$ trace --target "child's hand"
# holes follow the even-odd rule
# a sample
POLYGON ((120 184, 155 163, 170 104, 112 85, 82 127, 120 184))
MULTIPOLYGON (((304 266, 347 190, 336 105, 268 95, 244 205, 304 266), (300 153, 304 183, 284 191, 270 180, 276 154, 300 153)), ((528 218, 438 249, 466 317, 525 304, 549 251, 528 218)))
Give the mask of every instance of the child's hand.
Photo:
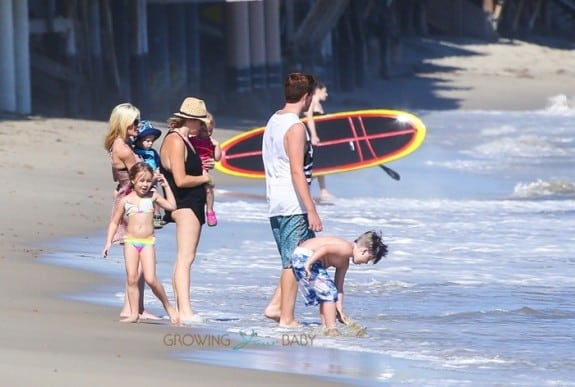
POLYGON ((339 322, 347 325, 348 321, 348 317, 343 313, 338 310, 336 312, 336 318, 339 322))
POLYGON ((219 146, 219 142, 215 139, 216 138, 210 137, 211 142, 214 147, 215 147, 219 146))
POLYGON ((102 252, 102 258, 107 258, 108 253, 111 247, 111 245, 110 243, 106 243, 106 244, 102 252))
POLYGON ((212 158, 208 158, 210 159, 205 159, 202 163, 204 169, 213 169, 215 165, 215 160, 212 158))
POLYGON ((206 182, 204 183, 211 185, 213 184, 213 182, 212 178, 207 170, 204 169, 202 173, 202 176, 206 178, 206 182))
POLYGON ((165 187, 167 183, 165 179, 164 175, 158 172, 156 175, 156 179, 157 183, 161 185, 163 187, 165 187))
POLYGON ((310 266, 306 264, 304 267, 305 272, 306 274, 306 278, 309 280, 311 276, 311 273, 310 266))

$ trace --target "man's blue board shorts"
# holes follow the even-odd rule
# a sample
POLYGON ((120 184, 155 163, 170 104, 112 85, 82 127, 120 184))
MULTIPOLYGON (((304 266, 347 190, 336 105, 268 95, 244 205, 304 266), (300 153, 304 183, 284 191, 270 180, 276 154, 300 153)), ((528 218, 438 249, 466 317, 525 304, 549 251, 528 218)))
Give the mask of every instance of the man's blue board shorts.
POLYGON ((307 214, 297 214, 299 215, 281 216, 275 216, 270 218, 270 223, 275 241, 282 260, 282 266, 285 270, 291 268, 291 257, 297 245, 306 240, 315 237, 315 233, 309 228, 309 224, 307 214))

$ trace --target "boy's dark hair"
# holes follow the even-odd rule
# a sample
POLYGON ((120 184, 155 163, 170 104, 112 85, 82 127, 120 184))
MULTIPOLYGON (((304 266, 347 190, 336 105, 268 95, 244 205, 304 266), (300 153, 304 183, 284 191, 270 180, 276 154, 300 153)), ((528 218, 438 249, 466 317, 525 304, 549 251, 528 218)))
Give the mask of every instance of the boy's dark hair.
POLYGON ((306 93, 312 96, 316 86, 316 80, 312 75, 300 73, 292 73, 287 76, 285 80, 284 85, 285 103, 297 103, 306 93))
POLYGON ((382 240, 382 234, 375 231, 367 231, 358 237, 354 242, 360 246, 367 248, 369 253, 373 260, 373 264, 377 263, 384 257, 385 257, 388 251, 387 245, 384 244, 382 240))

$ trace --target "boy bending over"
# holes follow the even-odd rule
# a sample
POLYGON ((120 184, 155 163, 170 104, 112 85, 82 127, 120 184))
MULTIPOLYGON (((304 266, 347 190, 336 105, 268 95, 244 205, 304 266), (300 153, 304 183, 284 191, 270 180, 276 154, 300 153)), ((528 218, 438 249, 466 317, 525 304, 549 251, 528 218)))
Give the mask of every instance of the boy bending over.
POLYGON ((365 264, 369 262, 378 263, 387 253, 387 247, 382 241, 382 236, 374 231, 368 231, 358 237, 353 243, 338 237, 325 236, 312 238, 303 242, 295 249, 291 259, 294 273, 297 280, 300 292, 304 298, 306 306, 315 305, 320 305, 319 309, 322 323, 327 329, 326 334, 331 335, 338 335, 336 324, 336 316, 338 312, 343 323, 347 322, 347 317, 343 311, 343 287, 345 275, 349 266, 350 260, 355 264, 365 264), (334 281, 331 279, 326 269, 330 267, 335 267, 334 281))

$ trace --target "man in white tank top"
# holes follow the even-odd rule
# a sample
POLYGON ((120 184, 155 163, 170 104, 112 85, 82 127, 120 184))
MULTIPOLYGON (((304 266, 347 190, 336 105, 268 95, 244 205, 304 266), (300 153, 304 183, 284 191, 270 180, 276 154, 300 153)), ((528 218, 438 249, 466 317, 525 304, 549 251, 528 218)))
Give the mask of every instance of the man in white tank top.
POLYGON ((267 124, 263 137, 262 154, 266 177, 266 196, 268 203, 268 213, 273 234, 282 259, 282 272, 279 283, 264 313, 266 317, 273 319, 283 326, 298 326, 294 316, 295 301, 297 294, 297 283, 290 262, 291 255, 299 242, 312 238, 318 232, 322 231, 322 224, 310 192, 311 172, 313 156, 309 134, 299 118, 301 113, 309 108, 316 82, 312 75, 293 73, 286 78, 284 85, 285 104, 283 108, 272 115, 267 124))

